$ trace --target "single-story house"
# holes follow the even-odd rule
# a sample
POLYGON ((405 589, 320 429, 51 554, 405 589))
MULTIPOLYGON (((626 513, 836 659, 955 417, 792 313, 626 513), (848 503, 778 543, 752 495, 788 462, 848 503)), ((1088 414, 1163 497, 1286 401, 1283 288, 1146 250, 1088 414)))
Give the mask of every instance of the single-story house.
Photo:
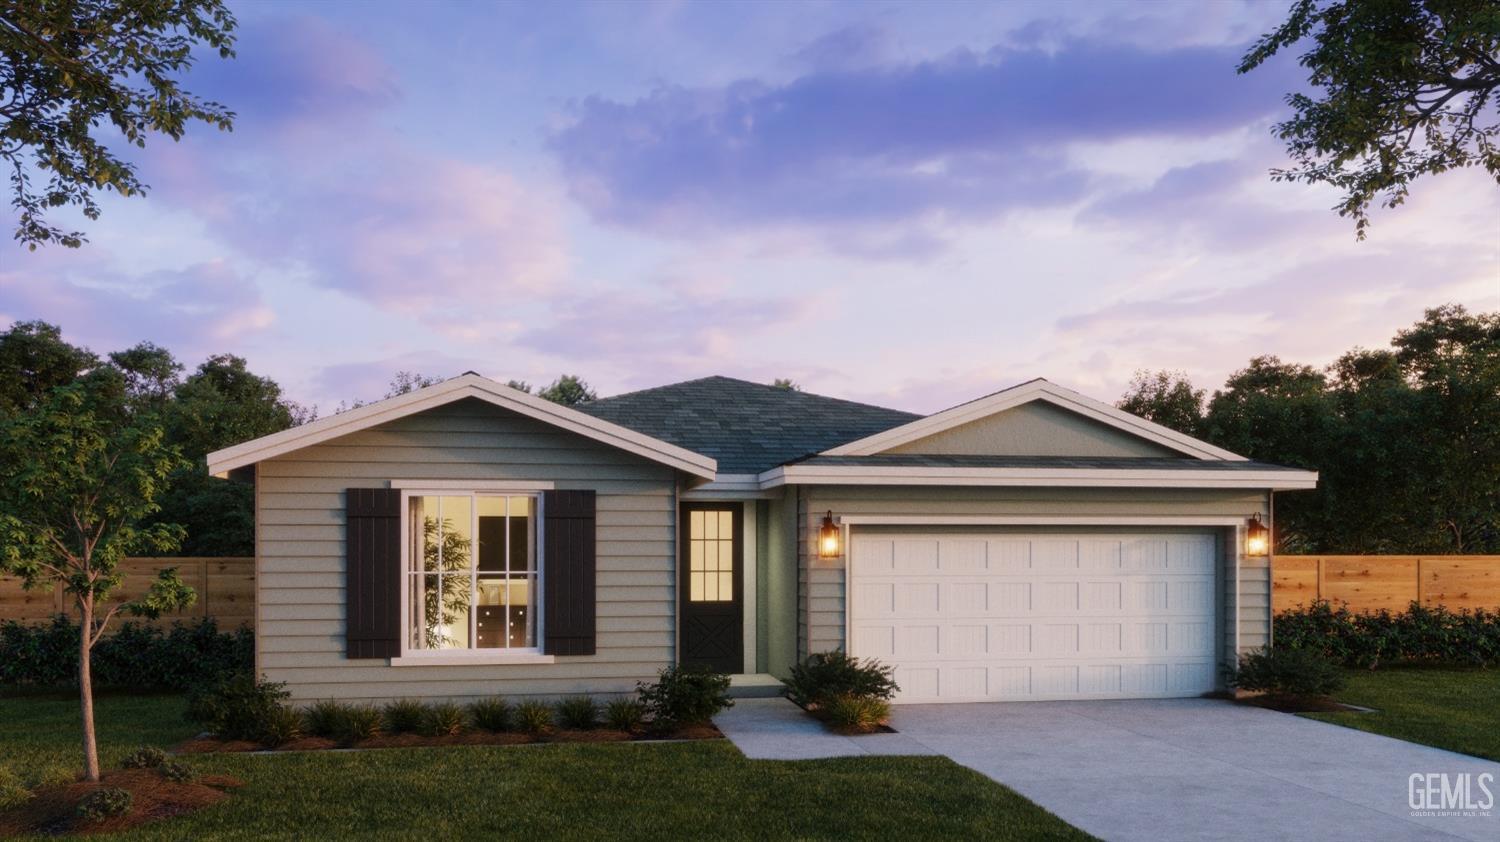
POLYGON ((1194 696, 1216 690, 1236 653, 1267 645, 1271 624, 1269 556, 1245 548, 1273 516, 1273 491, 1313 488, 1317 474, 1253 461, 1039 379, 927 416, 722 377, 703 378, 565 407, 471 374, 215 452, 207 460, 214 475, 255 473, 257 669, 302 701, 626 693, 670 663, 707 664, 750 686, 784 676, 806 654, 838 648, 894 666, 902 702, 1194 696))

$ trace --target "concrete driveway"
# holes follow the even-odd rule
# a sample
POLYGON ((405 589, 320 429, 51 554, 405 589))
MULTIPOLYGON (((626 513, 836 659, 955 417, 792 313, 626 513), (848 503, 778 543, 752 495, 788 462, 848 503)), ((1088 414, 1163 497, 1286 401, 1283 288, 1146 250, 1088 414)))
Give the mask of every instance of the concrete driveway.
POLYGON ((749 756, 794 758, 867 754, 941 754, 1007 785, 1081 829, 1108 840, 1400 840, 1463 839, 1491 842, 1500 839, 1500 764, 1266 710, 1202 699, 899 706, 892 716, 897 735, 841 739, 806 727, 811 720, 784 700, 744 700, 716 722, 749 756), (1469 772, 1476 801, 1485 800, 1477 778, 1485 772, 1496 802, 1485 815, 1414 815, 1408 799, 1411 774, 1447 773, 1450 783, 1469 772))

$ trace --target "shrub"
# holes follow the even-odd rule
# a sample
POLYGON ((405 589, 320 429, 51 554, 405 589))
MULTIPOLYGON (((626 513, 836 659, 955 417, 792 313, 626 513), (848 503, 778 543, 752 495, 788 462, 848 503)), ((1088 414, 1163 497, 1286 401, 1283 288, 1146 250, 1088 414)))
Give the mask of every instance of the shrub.
POLYGON ((727 694, 730 682, 729 676, 700 666, 673 665, 660 671, 656 683, 639 682, 637 689, 641 703, 651 719, 654 728, 663 729, 707 723, 716 713, 734 704, 727 694))
POLYGON ((615 730, 633 733, 640 731, 644 720, 645 712, 643 705, 635 699, 622 698, 613 700, 607 703, 604 709, 604 720, 608 727, 615 730))
POLYGON ((1277 615, 1274 620, 1274 637, 1276 649, 1308 649, 1317 651, 1342 664, 1373 669, 1390 663, 1422 663, 1464 666, 1492 666, 1500 663, 1500 612, 1483 610, 1453 612, 1441 606, 1424 606, 1413 601, 1405 613, 1393 614, 1387 611, 1355 614, 1343 604, 1336 608, 1324 600, 1306 607, 1277 615))
MULTIPOLYGON (((245 627, 222 633, 212 618, 188 623, 176 622, 168 630, 128 621, 97 644, 90 659, 95 688, 187 690, 196 685, 214 682, 235 673, 250 673, 253 669, 254 633, 245 627)), ((0 624, 0 685, 19 686, 75 687, 77 678, 78 626, 65 615, 58 615, 48 625, 25 625, 11 620, 0 624)))
POLYGON ((24 784, 19 776, 7 767, 0 765, 0 811, 20 806, 32 797, 32 793, 24 784))
POLYGON ((831 697, 818 707, 819 715, 834 729, 845 732, 858 733, 869 733, 875 731, 890 715, 890 704, 886 700, 872 697, 844 694, 831 697))
POLYGON ((186 716, 189 720, 203 725, 222 738, 268 742, 268 732, 271 725, 281 725, 285 715, 283 703, 288 696, 283 684, 260 681, 250 674, 238 674, 194 689, 189 695, 186 716))
POLYGON ((350 743, 355 743, 375 737, 381 733, 382 715, 380 710, 370 705, 356 705, 348 708, 341 723, 341 727, 335 739, 350 743))
POLYGON ((1227 677, 1227 683, 1232 687, 1244 690, 1293 697, 1314 697, 1330 695, 1342 688, 1344 681, 1339 666, 1319 652, 1309 649, 1287 649, 1273 648, 1241 655, 1237 669, 1227 677))
POLYGON ((551 732, 553 725, 553 712, 551 707, 544 702, 533 700, 526 700, 517 705, 515 711, 515 720, 519 729, 526 734, 539 735, 551 732))
POLYGON ((341 739, 348 726, 347 722, 351 708, 347 705, 334 701, 328 700, 314 703, 302 712, 303 730, 310 735, 327 739, 341 739))
POLYGON ((183 762, 174 760, 161 764, 156 771, 166 780, 178 783, 186 783, 192 781, 196 776, 192 767, 183 762))
POLYGON ((453 736, 463 733, 466 722, 465 710, 460 706, 450 702, 441 702, 425 708, 421 731, 426 736, 453 736))
POLYGON ((165 751, 156 747, 144 746, 133 751, 122 760, 121 767, 127 769, 143 769, 158 768, 169 760, 168 756, 165 751))
POLYGON ((498 697, 478 700, 470 704, 468 709, 470 717, 475 727, 481 730, 494 733, 509 731, 512 726, 512 706, 505 700, 498 697))
POLYGON ((420 732, 427 709, 422 703, 414 700, 398 700, 387 704, 383 710, 383 715, 385 727, 388 732, 394 734, 420 732))
POLYGON ((884 666, 874 659, 861 660, 850 656, 840 650, 810 654, 806 660, 792 668, 785 694, 794 702, 808 708, 820 707, 840 695, 887 701, 893 697, 899 688, 893 678, 894 667, 884 666))
POLYGON ((585 695, 565 699, 557 704, 557 719, 562 728, 575 730, 586 730, 594 728, 597 724, 599 715, 599 707, 592 697, 585 695))
POLYGON ((123 789, 106 787, 93 790, 81 800, 76 810, 78 818, 87 823, 99 823, 111 817, 122 816, 129 812, 133 802, 130 792, 123 789))
POLYGON ((299 712, 284 705, 278 705, 265 712, 257 734, 253 739, 266 746, 275 747, 292 741, 302 736, 302 718, 299 712))

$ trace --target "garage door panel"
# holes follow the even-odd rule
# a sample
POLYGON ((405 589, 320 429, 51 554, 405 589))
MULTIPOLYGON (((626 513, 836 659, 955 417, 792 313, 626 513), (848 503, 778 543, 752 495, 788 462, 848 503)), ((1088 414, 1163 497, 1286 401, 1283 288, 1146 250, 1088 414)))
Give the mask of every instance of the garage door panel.
POLYGON ((851 648, 856 656, 877 658, 895 667, 900 702, 1089 698, 1198 695, 1215 687, 1214 633, 1216 541, 1211 533, 1040 536, 953 534, 868 537, 855 534, 851 555, 852 612, 849 619, 851 648))

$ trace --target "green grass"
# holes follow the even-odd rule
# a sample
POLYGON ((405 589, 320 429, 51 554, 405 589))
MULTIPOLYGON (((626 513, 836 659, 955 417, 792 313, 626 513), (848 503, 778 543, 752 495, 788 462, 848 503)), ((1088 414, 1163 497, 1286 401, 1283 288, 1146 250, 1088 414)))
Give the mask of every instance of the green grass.
MULTIPOLYGON (((0 696, 0 766, 6 766, 30 785, 40 782, 72 779, 82 768, 80 704, 76 695, 45 695, 0 696)), ((115 767, 126 754, 143 745, 169 747, 203 730, 183 720, 184 699, 174 695, 104 695, 95 698, 96 724, 101 763, 107 768, 115 767)))
POLYGON ((1335 696, 1340 702, 1377 709, 1374 713, 1320 713, 1304 715, 1315 719, 1500 762, 1500 669, 1485 670, 1417 667, 1394 667, 1377 670, 1347 670, 1347 687, 1335 696))
MULTIPOLYGON (((856 758, 798 762, 748 761, 725 741, 670 744, 564 744, 514 747, 458 747, 258 756, 230 755, 194 757, 198 770, 235 775, 248 784, 224 803, 192 815, 141 827, 125 839, 273 839, 431 836, 442 840, 484 837, 641 838, 713 837, 731 839, 798 838, 943 839, 952 838, 1085 840, 1090 838, 1008 789, 941 757, 856 758)), ((7 763, 77 766, 76 713, 71 699, 0 699, 0 755, 7 763)), ((141 743, 171 744, 196 730, 180 720, 182 701, 173 697, 104 697, 99 700, 101 751, 110 764, 141 743)))

